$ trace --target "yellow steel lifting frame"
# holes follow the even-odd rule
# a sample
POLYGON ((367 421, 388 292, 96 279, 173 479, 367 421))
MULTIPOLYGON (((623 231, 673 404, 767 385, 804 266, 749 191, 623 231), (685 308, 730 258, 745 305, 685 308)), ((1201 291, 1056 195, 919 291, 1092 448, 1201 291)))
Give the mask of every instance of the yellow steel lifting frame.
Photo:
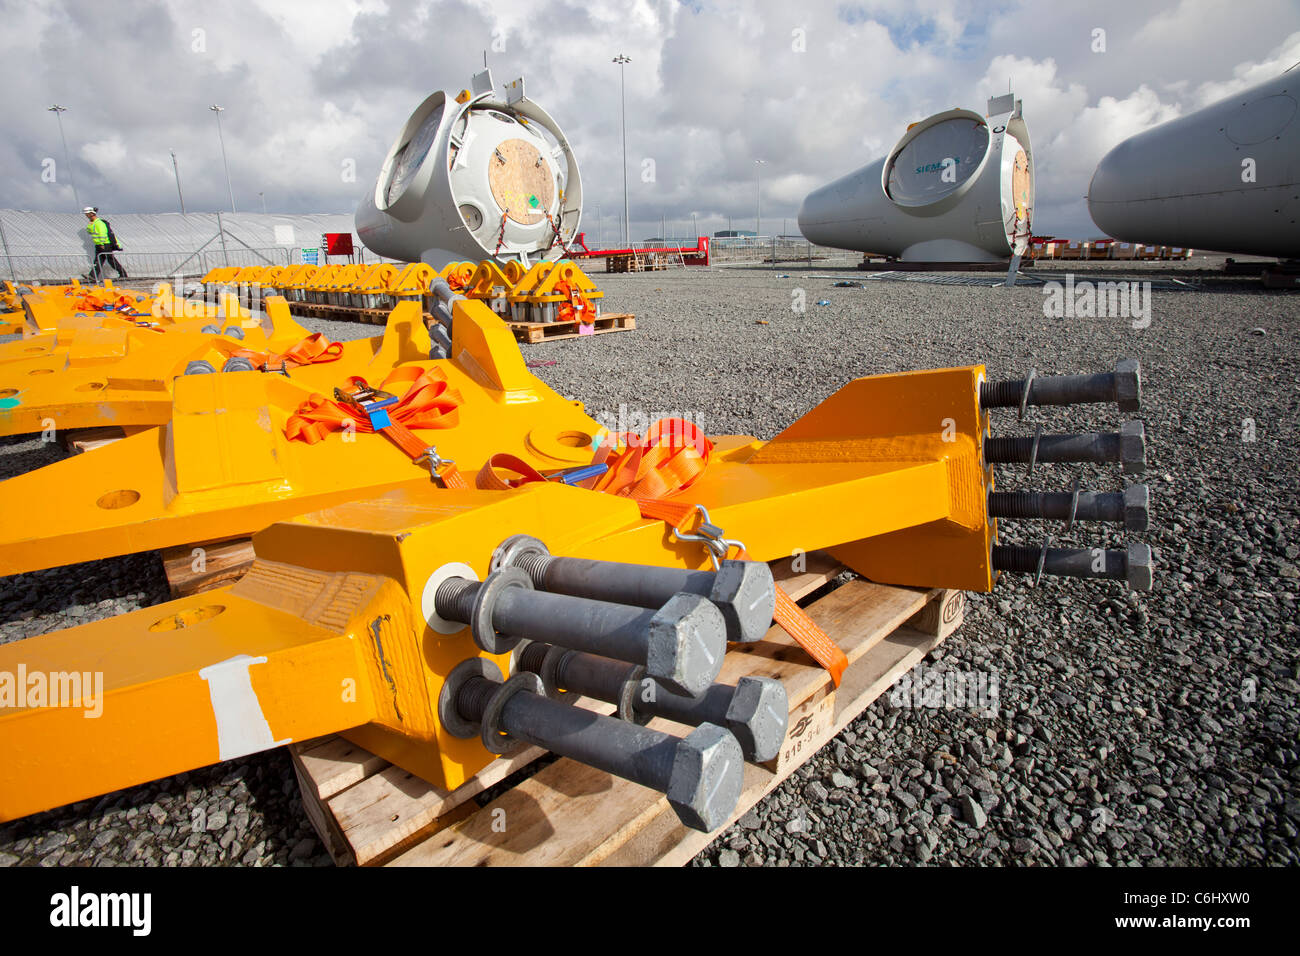
MULTIPOLYGON (((277 438, 283 408, 268 376, 196 376, 207 395, 177 393, 177 413, 167 433, 174 473, 156 474, 142 523, 82 530, 95 508, 80 504, 59 533, 31 527, 23 547, 63 555, 74 543, 115 537, 145 548, 152 525, 183 524, 189 541, 203 539, 248 513, 243 529, 273 523, 254 538, 257 562, 236 585, 0 648, 0 674, 102 673, 103 692, 98 719, 83 719, 84 710, 0 702, 0 820, 6 820, 136 783, 334 731, 435 784, 452 790, 494 758, 479 741, 454 738, 438 723, 436 702, 446 674, 465 657, 483 656, 467 630, 430 617, 431 585, 445 571, 484 579, 492 551, 506 536, 522 533, 542 538, 555 554, 677 567, 707 568, 704 549, 675 539, 664 522, 644 519, 631 499, 550 482, 504 491, 443 489, 425 479, 379 487, 391 461, 411 465, 379 436, 357 436, 356 445, 330 440, 295 451, 277 438), (187 471, 195 447, 207 449, 207 464, 187 471), (184 497, 185 519, 166 512, 184 497), (267 507, 254 502, 287 492, 267 507)), ((707 507, 713 520, 760 561, 828 547, 849 566, 884 583, 989 591, 994 581, 988 553, 997 533, 983 505, 992 480, 981 453, 989 422, 977 398, 985 370, 980 366, 856 379, 766 444, 744 436, 719 437, 710 466, 680 498, 707 507)), ((466 395, 460 427, 427 437, 470 472, 491 452, 510 451, 536 462, 590 461, 597 423, 531 377, 506 327, 478 302, 456 301, 452 359, 436 362, 466 395)), ((97 452, 100 469, 118 469, 92 490, 125 480, 148 440, 128 439, 97 452)), ((46 468, 61 489, 92 476, 46 468)), ((14 536, 6 534, 5 561, 15 561, 14 536)))

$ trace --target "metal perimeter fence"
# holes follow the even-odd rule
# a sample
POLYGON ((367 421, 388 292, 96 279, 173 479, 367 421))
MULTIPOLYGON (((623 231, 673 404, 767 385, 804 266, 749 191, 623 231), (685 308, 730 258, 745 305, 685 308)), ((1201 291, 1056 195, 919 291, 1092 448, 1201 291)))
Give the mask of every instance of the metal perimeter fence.
MULTIPOLYGON (((120 251, 112 254, 131 277, 160 278, 176 276, 201 277, 214 268, 229 266, 289 265, 296 250, 285 247, 243 248, 220 250, 203 249, 188 253, 161 253, 120 251)), ((0 278, 18 282, 32 282, 66 280, 88 274, 92 266, 90 255, 57 254, 47 255, 0 255, 0 278)), ((116 274, 109 263, 103 269, 104 276, 116 279, 116 274)))

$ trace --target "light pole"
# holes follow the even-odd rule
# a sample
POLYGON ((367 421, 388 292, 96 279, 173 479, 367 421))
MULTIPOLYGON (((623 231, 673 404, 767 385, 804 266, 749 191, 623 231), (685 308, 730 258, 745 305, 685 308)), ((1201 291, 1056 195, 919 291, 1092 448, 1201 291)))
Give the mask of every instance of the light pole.
POLYGON ((71 173, 71 167, 69 153, 61 120, 61 112, 67 111, 65 107, 56 104, 49 107, 47 111, 54 112, 58 123, 62 143, 65 155, 65 166, 68 172, 68 181, 74 193, 74 199, 78 212, 83 208, 80 202, 74 179, 71 173))
POLYGON ((179 177, 178 164, 174 150, 169 150, 173 166, 178 192, 178 197, 180 201, 180 206, 182 214, 186 214, 183 198, 183 194, 179 177))
POLYGON ((630 232, 628 206, 627 165, 626 124, 625 83, 624 72, 625 64, 631 62, 630 58, 620 53, 611 61, 620 66, 620 78, 622 129, 623 159, 624 211, 623 221, 624 243, 625 247, 630 247, 630 232))
POLYGON ((755 159, 756 203, 756 239, 761 233, 761 195, 760 176, 761 166, 766 164, 766 161, 762 159, 755 159))
POLYGON ((233 192, 224 145, 224 140, 220 120, 220 112, 224 111, 224 108, 214 104, 208 108, 216 114, 219 137, 223 161, 223 166, 225 170, 232 213, 236 212, 233 196, 233 192))
POLYGON ((596 201, 595 205, 598 221, 597 248, 603 248, 603 220, 601 203, 596 201))
POLYGON ((693 235, 698 239, 699 234, 698 229, 696 213, 692 212, 693 231, 693 235))
POLYGON ((264 216, 267 212, 264 196, 264 192, 259 191, 258 195, 262 206, 264 216))

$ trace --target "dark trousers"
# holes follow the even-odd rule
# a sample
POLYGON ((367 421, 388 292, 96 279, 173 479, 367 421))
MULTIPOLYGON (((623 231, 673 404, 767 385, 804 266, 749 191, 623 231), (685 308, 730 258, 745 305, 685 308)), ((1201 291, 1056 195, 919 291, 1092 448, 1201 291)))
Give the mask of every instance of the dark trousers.
POLYGON ((95 261, 90 273, 91 279, 97 281, 103 274, 106 265, 111 265, 120 278, 127 278, 126 272, 110 250, 101 251, 97 249, 95 255, 95 261))

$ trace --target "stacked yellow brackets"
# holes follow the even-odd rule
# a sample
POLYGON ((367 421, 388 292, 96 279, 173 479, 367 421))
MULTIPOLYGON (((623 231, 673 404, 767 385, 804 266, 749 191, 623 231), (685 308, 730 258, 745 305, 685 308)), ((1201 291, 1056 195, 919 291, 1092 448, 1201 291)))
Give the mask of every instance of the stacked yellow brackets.
POLYGON ((591 302, 598 316, 603 294, 581 268, 570 261, 538 263, 527 269, 513 260, 502 265, 490 260, 482 262, 452 262, 438 271, 423 262, 399 266, 389 263, 226 268, 211 270, 202 280, 207 295, 233 290, 247 306, 254 306, 256 294, 281 294, 291 302, 337 307, 339 318, 348 318, 347 309, 390 309, 403 301, 421 299, 425 312, 431 311, 430 286, 435 279, 445 280, 453 290, 469 298, 482 300, 499 316, 513 322, 556 322, 559 306, 571 293, 556 287, 564 283, 591 302))

